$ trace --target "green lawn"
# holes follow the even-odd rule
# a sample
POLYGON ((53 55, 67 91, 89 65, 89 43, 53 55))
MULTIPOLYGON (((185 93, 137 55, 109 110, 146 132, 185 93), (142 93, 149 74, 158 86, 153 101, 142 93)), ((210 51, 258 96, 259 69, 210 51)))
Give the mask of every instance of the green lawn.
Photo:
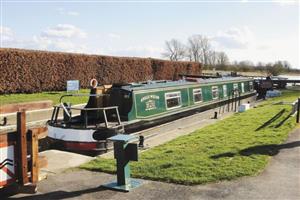
MULTIPOLYGON (((188 135, 180 137, 174 140, 144 152, 140 154, 139 161, 130 163, 133 177, 184 184, 200 184, 222 180, 229 180, 243 176, 251 176, 256 175, 264 169, 268 162, 270 156, 277 154, 282 146, 277 146, 287 138, 289 132, 296 126, 295 117, 289 118, 284 124, 277 128, 274 127, 281 122, 289 113, 291 109, 291 105, 270 105, 277 99, 272 99, 265 102, 256 108, 243 113, 236 113, 231 117, 196 131, 188 135), (256 131, 255 130, 282 110, 286 109, 282 116, 277 119, 266 127, 256 131)), ((99 158, 81 166, 84 169, 114 173, 115 171, 115 160, 99 158)), ((292 101, 296 100, 300 92, 294 92, 286 91, 276 100, 292 101)))
MULTIPOLYGON (((0 95, 0 105, 15 103, 27 102, 45 100, 52 100, 54 104, 58 104, 61 96, 68 93, 64 91, 61 91, 57 92, 45 92, 29 94, 14 94, 4 95, 0 95)), ((62 100, 65 102, 70 102, 74 105, 77 104, 86 103, 89 97, 83 96, 80 97, 66 97, 62 100)), ((88 94, 90 90, 86 89, 82 89, 77 93, 81 93, 88 94)))

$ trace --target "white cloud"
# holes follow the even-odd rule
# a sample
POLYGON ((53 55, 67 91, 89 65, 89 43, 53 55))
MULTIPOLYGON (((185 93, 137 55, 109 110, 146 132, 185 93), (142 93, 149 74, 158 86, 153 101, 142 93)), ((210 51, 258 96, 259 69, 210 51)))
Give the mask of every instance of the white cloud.
POLYGON ((249 47, 252 43, 254 40, 254 36, 252 31, 246 26, 240 28, 236 27, 233 27, 227 30, 223 31, 219 31, 216 36, 212 36, 211 38, 214 43, 218 46, 222 48, 237 49, 242 49, 249 48, 249 47))
POLYGON ((11 28, 3 26, 0 26, 0 31, 1 41, 3 42, 10 41, 14 40, 14 34, 12 30, 11 29, 11 28))
POLYGON ((79 14, 79 12, 73 11, 69 11, 65 13, 68 15, 73 16, 78 16, 79 14))
POLYGON ((120 35, 113 33, 109 33, 108 36, 109 37, 113 39, 119 39, 122 37, 120 35))
POLYGON ((86 33, 82 30, 78 28, 73 25, 67 24, 58 24, 58 25, 54 27, 46 28, 48 29, 44 31, 40 34, 44 37, 53 38, 71 38, 73 37, 84 38, 86 37, 86 33))
POLYGON ((299 42, 299 38, 294 35, 290 35, 289 37, 269 38, 262 38, 258 37, 253 30, 246 26, 241 27, 233 27, 227 30, 221 30, 215 35, 210 36, 211 43, 213 47, 216 51, 225 51, 231 61, 238 60, 238 61, 245 60, 250 60, 255 63, 259 61, 266 62, 264 63, 273 62, 279 60, 287 60, 295 67, 299 67, 299 48, 294 44, 299 42))
POLYGON ((60 13, 58 14, 64 14, 65 10, 65 9, 60 7, 60 8, 55 9, 60 13))
POLYGON ((1 46, 2 47, 20 48, 23 48, 27 46, 32 45, 32 41, 30 40, 24 40, 17 38, 16 34, 15 33, 11 28, 3 26, 1 27, 0 25, 1 46))
POLYGON ((262 45, 258 45, 255 47, 259 50, 267 50, 271 48, 269 45, 265 44, 260 44, 262 45))
POLYGON ((64 15, 74 16, 78 16, 80 14, 78 13, 80 12, 67 10, 63 8, 57 8, 57 12, 58 10, 59 14, 64 15))
POLYGON ((69 52, 83 52, 87 51, 87 47, 84 44, 84 40, 86 39, 87 33, 82 30, 79 28, 73 25, 67 24, 58 24, 57 26, 48 28, 44 31, 42 31, 40 35, 36 36, 33 36, 33 43, 35 44, 36 48, 46 50, 64 51, 69 52))
POLYGON ((72 25, 58 25, 52 28, 48 28, 44 31, 37 35, 34 35, 30 38, 24 39, 20 39, 14 36, 13 32, 10 28, 6 27, 1 27, 1 33, 4 40, 2 40, 3 47, 20 48, 30 49, 45 50, 59 51, 72 52, 79 52, 83 53, 89 51, 85 44, 85 39, 86 33, 76 27, 72 25))
POLYGON ((274 3, 277 3, 281 6, 285 6, 296 5, 298 1, 296 0, 273 0, 274 3))
POLYGON ((26 47, 35 49, 46 50, 56 51, 71 52, 80 52, 82 53, 87 51, 88 50, 86 46, 82 43, 72 39, 53 38, 49 38, 41 36, 33 36, 32 42, 32 46, 28 45, 26 47))

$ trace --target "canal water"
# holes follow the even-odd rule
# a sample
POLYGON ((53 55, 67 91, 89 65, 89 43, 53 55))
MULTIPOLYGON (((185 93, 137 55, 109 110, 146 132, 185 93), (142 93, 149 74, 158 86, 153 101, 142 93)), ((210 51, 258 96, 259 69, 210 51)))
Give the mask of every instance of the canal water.
POLYGON ((291 79, 289 80, 300 80, 300 75, 293 75, 295 76, 287 75, 279 75, 279 77, 291 79))

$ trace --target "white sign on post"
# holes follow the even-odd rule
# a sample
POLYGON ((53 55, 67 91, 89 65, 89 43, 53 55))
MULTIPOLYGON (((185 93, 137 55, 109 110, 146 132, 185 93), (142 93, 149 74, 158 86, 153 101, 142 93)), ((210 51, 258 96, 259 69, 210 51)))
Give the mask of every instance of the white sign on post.
POLYGON ((68 80, 67 83, 67 92, 72 91, 79 91, 80 87, 79 82, 79 80, 68 80))

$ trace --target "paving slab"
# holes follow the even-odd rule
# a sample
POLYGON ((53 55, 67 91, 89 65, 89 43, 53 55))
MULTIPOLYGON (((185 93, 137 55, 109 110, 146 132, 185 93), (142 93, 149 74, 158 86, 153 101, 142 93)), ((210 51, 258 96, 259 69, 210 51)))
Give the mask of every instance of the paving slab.
POLYGON ((119 192, 105 189, 100 185, 115 181, 116 176, 98 172, 94 172, 83 170, 78 170, 62 172, 50 177, 38 183, 38 193, 34 195, 28 195, 20 194, 7 198, 12 199, 18 198, 21 199, 109 199, 113 200, 142 199, 168 199, 172 200, 177 199, 202 200, 200 199, 209 200, 223 199, 228 200, 250 200, 254 199, 283 200, 300 200, 300 128, 293 131, 278 154, 272 157, 268 166, 259 176, 253 177, 245 177, 230 181, 224 181, 204 185, 188 186, 153 181, 143 180, 143 185, 127 193, 119 192))
POLYGON ((39 155, 47 157, 48 163, 48 164, 46 168, 41 168, 41 173, 51 175, 56 174, 62 172, 67 169, 74 167, 76 167, 93 159, 96 159, 93 157, 87 156, 79 154, 63 151, 55 150, 49 150, 39 153, 39 155))

